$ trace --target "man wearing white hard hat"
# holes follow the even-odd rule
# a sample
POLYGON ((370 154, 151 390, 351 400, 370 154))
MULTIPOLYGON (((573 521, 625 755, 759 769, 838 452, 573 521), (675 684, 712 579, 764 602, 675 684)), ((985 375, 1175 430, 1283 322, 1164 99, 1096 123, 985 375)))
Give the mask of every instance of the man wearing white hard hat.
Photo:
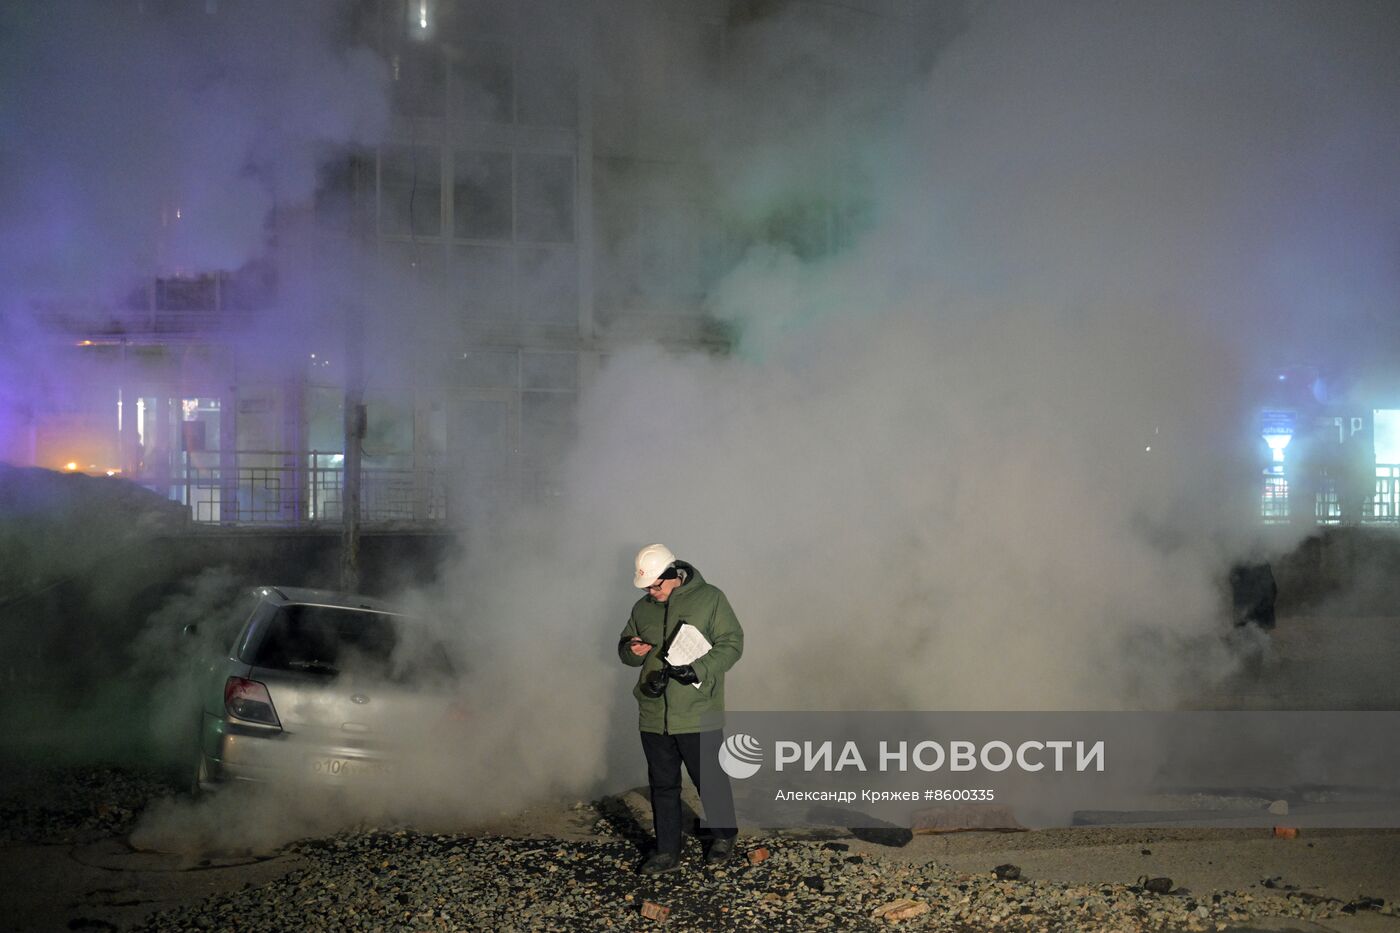
POLYGON ((706 767, 702 784, 702 761, 713 765, 723 740, 724 676, 742 654, 744 633, 724 593, 706 581, 692 564, 679 560, 665 545, 655 544, 642 548, 635 560, 634 586, 647 592, 634 606, 618 643, 618 655, 626 665, 641 668, 633 693, 639 703, 641 740, 646 755, 657 849, 639 868, 644 875, 679 869, 681 853, 681 767, 683 763, 699 793, 713 841, 705 857, 708 864, 719 864, 732 856, 737 832, 728 778, 716 767, 706 767), (689 663, 677 665, 668 662, 667 653, 682 626, 691 626, 710 647, 689 663))

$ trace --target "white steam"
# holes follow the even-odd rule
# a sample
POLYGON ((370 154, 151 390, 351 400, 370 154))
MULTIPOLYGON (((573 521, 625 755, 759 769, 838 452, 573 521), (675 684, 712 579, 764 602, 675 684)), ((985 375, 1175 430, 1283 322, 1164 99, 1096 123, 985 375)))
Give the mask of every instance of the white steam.
POLYGON ((387 120, 386 68, 369 50, 348 44, 348 5, 325 0, 310 3, 242 2, 214 6, 63 1, 51 3, 7 5, 0 17, 0 82, 8 89, 0 108, 3 217, 0 228, 8 259, 2 284, 23 287, 27 293, 119 297, 143 275, 233 270, 262 255, 269 245, 269 218, 274 205, 307 201, 316 188, 318 170, 329 148, 376 142, 387 120))
POLYGON ((1174 707, 1233 669, 1219 584, 1231 562, 1256 550, 1249 389, 1261 370, 1302 355, 1367 366, 1389 362, 1370 335, 1397 305, 1397 65, 1393 11, 1365 4, 1080 4, 981 4, 961 32, 914 83, 837 56, 829 68, 817 60, 841 40, 799 16, 735 28, 733 73, 763 80, 713 90, 745 137, 729 151, 704 150, 713 203, 750 249, 706 294, 710 312, 739 335, 734 354, 707 357, 644 347, 613 353, 582 391, 575 446, 561 469, 559 502, 468 531, 465 557, 433 591, 404 596, 410 610, 438 621, 460 647, 471 740, 426 752, 413 773, 417 802, 469 817, 642 774, 629 689, 634 675, 613 652, 631 601, 630 555, 660 539, 727 593, 747 633, 746 653, 727 680, 732 709, 966 709, 1174 707), (780 232, 823 178, 822 165, 848 166, 841 188, 817 193, 836 205, 855 204, 816 252, 780 232), (778 120, 746 120, 748 104, 778 120))

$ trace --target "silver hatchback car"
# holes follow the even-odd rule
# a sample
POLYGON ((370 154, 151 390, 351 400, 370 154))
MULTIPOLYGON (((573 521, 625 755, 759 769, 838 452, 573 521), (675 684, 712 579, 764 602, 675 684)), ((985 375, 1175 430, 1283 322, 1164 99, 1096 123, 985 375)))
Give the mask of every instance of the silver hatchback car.
POLYGON ((316 590, 266 586, 255 589, 256 604, 224 657, 207 660, 197 674, 200 699, 199 743, 192 784, 195 793, 233 782, 306 783, 345 786, 396 778, 410 750, 465 717, 455 700, 454 673, 443 645, 417 621, 395 612, 372 598, 316 590))

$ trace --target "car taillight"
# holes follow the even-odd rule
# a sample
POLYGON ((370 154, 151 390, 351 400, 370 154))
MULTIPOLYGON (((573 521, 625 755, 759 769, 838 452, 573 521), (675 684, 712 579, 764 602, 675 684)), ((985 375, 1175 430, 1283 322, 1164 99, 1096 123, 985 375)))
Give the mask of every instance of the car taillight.
POLYGON ((230 715, 242 720, 272 725, 280 727, 280 722, 274 710, 270 696, 265 685, 259 682, 237 677, 228 677, 225 687, 225 708, 230 715))

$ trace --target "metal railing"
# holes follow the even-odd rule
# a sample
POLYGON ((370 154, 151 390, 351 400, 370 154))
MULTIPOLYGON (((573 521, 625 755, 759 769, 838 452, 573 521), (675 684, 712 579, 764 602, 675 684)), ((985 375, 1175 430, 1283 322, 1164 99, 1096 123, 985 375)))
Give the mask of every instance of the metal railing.
MULTIPOLYGON (((341 522, 344 473, 341 454, 323 452, 239 451, 228 454, 208 453, 199 457, 218 462, 214 465, 195 463, 178 466, 169 480, 145 478, 142 484, 190 508, 193 522, 210 524, 277 525, 335 524, 341 522)), ((415 459, 410 455, 391 458, 365 458, 361 481, 361 520, 367 524, 398 524, 439 525, 449 521, 448 506, 452 476, 442 455, 415 459)))
MULTIPOLYGON (((169 477, 137 479, 145 486, 189 507, 195 523, 270 526, 338 524, 342 516, 344 470, 340 453, 313 451, 253 451, 196 454, 196 462, 177 466, 169 477)), ((361 519, 367 524, 402 524, 440 526, 465 519, 450 508, 451 493, 461 478, 460 458, 445 453, 423 456, 365 457, 361 485, 361 519)), ((1307 510, 1306 496, 1291 486, 1285 474, 1265 474, 1259 496, 1259 518, 1268 525, 1302 520, 1320 524, 1337 524, 1344 521, 1337 490, 1327 481, 1313 488, 1311 510, 1307 510), (1307 519, 1297 514, 1300 508, 1313 514, 1307 519)), ((1400 465, 1378 465, 1374 492, 1365 504, 1359 518, 1363 524, 1400 525, 1400 465)), ((558 493, 540 476, 526 475, 526 492, 543 501, 558 493)))
POLYGON ((1266 473, 1263 478, 1259 514, 1265 524, 1282 524, 1297 521, 1326 525, 1358 521, 1363 524, 1400 525, 1400 465, 1377 464, 1374 491, 1361 504, 1359 516, 1352 518, 1343 514, 1342 496, 1336 481, 1326 476, 1314 477, 1309 492, 1298 488, 1282 473, 1266 473))
POLYGON ((1377 465, 1376 493, 1371 501, 1370 519, 1377 522, 1400 523, 1400 465, 1377 465))

